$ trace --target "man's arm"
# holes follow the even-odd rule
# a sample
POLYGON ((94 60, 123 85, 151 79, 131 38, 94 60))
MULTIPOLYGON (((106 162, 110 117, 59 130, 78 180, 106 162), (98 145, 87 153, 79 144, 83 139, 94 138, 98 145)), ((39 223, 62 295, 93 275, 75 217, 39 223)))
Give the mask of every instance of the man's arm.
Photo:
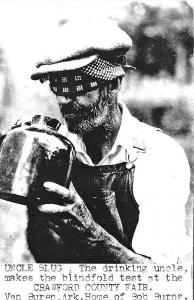
POLYGON ((133 244, 134 249, 139 252, 152 257, 155 262, 167 262, 176 263, 180 257, 185 256, 189 250, 189 239, 186 234, 185 225, 185 206, 189 195, 190 171, 187 159, 183 150, 173 139, 162 133, 158 132, 151 136, 147 153, 142 155, 137 162, 136 167, 134 183, 134 194, 139 206, 140 213, 139 218, 139 222, 134 235, 133 244))
MULTIPOLYGON (((61 243, 65 245, 63 249, 65 258, 65 251, 69 251, 68 247, 72 247, 72 243, 77 246, 77 251, 81 253, 80 260, 90 263, 146 263, 151 262, 149 259, 143 256, 139 255, 128 249, 118 242, 113 236, 109 234, 100 226, 94 221, 88 209, 81 198, 76 192, 72 192, 64 187, 51 182, 43 184, 48 192, 59 196, 61 200, 61 205, 55 204, 44 204, 37 207, 37 213, 41 218, 43 223, 43 228, 47 228, 55 246, 56 256, 58 251, 57 247, 61 247, 61 243), (70 244, 66 243, 69 238, 70 244)), ((53 252, 53 263, 55 260, 55 252, 53 252)), ((40 247, 40 244, 36 244, 37 248, 40 247)), ((43 249, 43 251, 49 251, 49 249, 43 249)), ((40 231, 40 228, 36 229, 40 231)), ((62 259, 61 253, 60 258, 62 259)))

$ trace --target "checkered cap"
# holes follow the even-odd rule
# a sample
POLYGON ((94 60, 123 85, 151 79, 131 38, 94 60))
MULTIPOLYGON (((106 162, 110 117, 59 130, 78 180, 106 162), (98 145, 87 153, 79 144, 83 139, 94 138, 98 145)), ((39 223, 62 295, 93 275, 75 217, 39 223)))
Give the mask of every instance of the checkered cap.
MULTIPOLYGON (((100 74, 104 68, 104 73, 108 74, 107 70, 111 68, 111 57, 123 55, 132 47, 132 41, 128 34, 122 30, 112 21, 101 22, 97 21, 98 22, 83 20, 79 23, 74 20, 67 23, 60 27, 56 33, 50 38, 49 42, 45 42, 45 49, 39 59, 31 76, 32 80, 38 80, 52 73, 70 70, 75 70, 86 66, 85 72, 90 71, 87 66, 94 62, 92 70, 95 70, 95 74, 101 75, 100 74), (96 58, 102 58, 104 55, 108 57, 107 62, 96 61, 96 58), (98 66, 103 63, 103 69, 98 66), (99 71, 96 70, 100 68, 99 71)), ((119 68, 115 67, 115 73, 118 72, 119 68)), ((119 71, 122 72, 122 67, 119 71)))
POLYGON ((105 81, 110 81, 118 77, 123 76, 125 75, 124 71, 121 65, 115 65, 110 62, 107 61, 100 58, 95 59, 93 62, 86 66, 81 68, 80 71, 84 73, 92 76, 98 79, 107 80, 105 81))

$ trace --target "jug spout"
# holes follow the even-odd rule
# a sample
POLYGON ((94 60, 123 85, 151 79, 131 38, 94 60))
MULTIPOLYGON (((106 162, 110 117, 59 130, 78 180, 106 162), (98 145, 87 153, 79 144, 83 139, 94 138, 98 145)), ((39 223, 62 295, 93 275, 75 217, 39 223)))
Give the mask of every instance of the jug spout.
POLYGON ((39 127, 45 126, 53 130, 58 131, 58 130, 61 125, 60 121, 57 120, 57 119, 42 115, 35 115, 32 119, 32 125, 36 125, 41 126, 39 127))

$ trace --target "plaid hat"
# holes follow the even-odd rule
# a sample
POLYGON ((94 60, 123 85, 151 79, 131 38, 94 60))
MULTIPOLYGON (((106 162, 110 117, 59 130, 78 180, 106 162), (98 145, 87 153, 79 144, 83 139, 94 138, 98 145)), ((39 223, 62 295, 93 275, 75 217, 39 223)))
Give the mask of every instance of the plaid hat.
POLYGON ((86 66, 95 61, 97 57, 105 58, 105 60, 118 65, 121 63, 117 61, 117 58, 125 54, 132 46, 132 41, 128 34, 121 30, 116 23, 110 20, 103 20, 103 22, 99 22, 99 20, 83 20, 79 22, 75 20, 71 20, 58 28, 56 32, 52 34, 47 42, 45 40, 45 51, 40 57, 32 74, 31 77, 34 80, 40 79, 46 75, 56 72, 79 69, 86 66))
POLYGON ((39 80, 42 82, 49 79, 51 90, 58 95, 63 95, 89 91, 96 88, 101 84, 107 81, 110 81, 125 74, 124 69, 123 69, 126 65, 125 53, 129 50, 132 45, 131 38, 112 21, 108 20, 102 22, 91 20, 82 21, 83 22, 70 21, 66 24, 62 25, 53 36, 49 44, 46 44, 46 52, 37 64, 35 69, 31 76, 32 80, 39 80))

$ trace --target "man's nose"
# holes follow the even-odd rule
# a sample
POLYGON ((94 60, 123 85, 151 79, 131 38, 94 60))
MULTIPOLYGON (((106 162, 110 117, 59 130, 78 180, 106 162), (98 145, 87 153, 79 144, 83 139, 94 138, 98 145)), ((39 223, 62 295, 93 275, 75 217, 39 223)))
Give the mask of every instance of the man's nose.
POLYGON ((57 96, 57 98, 59 101, 64 103, 67 104, 71 102, 75 102, 77 100, 77 96, 72 94, 73 95, 61 96, 57 96))
POLYGON ((64 96, 57 96, 57 99, 61 102, 62 102, 66 104, 73 102, 79 102, 81 99, 82 101, 83 95, 72 94, 70 95, 71 94, 64 96))

